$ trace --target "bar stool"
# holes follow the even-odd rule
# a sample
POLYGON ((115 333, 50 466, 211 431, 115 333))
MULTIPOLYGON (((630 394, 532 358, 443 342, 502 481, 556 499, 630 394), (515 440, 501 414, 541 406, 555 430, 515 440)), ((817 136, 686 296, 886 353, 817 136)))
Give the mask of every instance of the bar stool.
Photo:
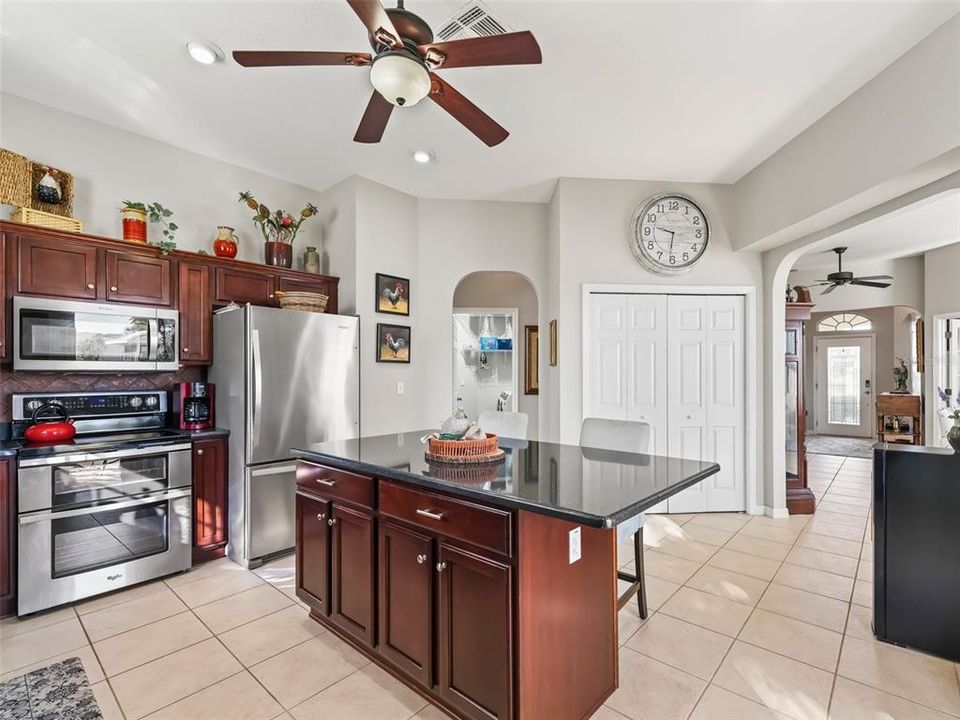
MULTIPOLYGON (((580 446, 606 450, 634 453, 647 453, 649 444, 650 427, 648 423, 594 418, 585 418, 582 423, 580 441, 580 446)), ((642 619, 646 619, 648 614, 647 603, 644 581, 643 552, 643 535, 644 513, 639 514, 617 525, 618 545, 632 536, 634 549, 635 575, 618 569, 617 578, 630 583, 629 588, 618 598, 618 609, 622 609, 637 594, 639 614, 642 619)))

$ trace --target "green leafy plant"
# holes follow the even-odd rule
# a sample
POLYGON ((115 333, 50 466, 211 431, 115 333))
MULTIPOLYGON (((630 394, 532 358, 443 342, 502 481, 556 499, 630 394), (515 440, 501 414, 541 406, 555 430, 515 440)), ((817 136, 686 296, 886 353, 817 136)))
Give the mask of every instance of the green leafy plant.
POLYGON ((173 243, 178 225, 170 219, 174 213, 157 202, 147 204, 125 200, 122 207, 141 211, 146 213, 149 221, 155 223, 161 224, 163 235, 171 246, 171 249, 177 246, 173 243))
POLYGON ((318 208, 311 203, 307 203, 296 218, 284 210, 271 211, 268 207, 256 200, 250 192, 244 191, 239 194, 239 201, 245 203, 248 207, 256 212, 252 219, 259 228, 266 241, 282 242, 292 244, 303 221, 318 214, 318 208))
POLYGON ((157 248, 161 251, 161 255, 167 255, 173 250, 177 248, 177 246, 175 242, 164 240, 156 241, 148 243, 152 246, 157 248))

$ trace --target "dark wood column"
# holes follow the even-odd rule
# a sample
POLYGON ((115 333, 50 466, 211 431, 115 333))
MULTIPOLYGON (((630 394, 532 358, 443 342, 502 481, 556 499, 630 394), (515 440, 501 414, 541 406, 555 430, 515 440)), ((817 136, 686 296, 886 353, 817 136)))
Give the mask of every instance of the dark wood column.
POLYGON ((815 496, 808 486, 805 441, 804 351, 803 322, 811 318, 813 303, 787 303, 785 328, 786 336, 785 366, 787 402, 786 412, 787 432, 785 451, 788 455, 786 479, 786 505, 790 514, 811 514, 815 512, 815 496), (796 458, 795 465, 791 463, 789 455, 795 452, 796 458))

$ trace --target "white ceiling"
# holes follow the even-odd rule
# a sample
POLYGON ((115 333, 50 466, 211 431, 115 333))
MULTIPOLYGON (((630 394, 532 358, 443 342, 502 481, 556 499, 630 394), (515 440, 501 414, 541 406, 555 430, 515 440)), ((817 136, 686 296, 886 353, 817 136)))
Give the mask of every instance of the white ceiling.
MULTIPOLYGON (((918 255, 933 249, 960 242, 960 191, 938 196, 905 208, 897 212, 857 226, 833 236, 830 244, 831 248, 844 246, 848 248, 843 257, 844 269, 859 262, 888 260, 918 255)), ((830 248, 802 256, 795 264, 794 269, 836 269, 836 256, 830 248)))
MULTIPOLYGON (((958 2, 749 3, 521 2, 490 0, 488 6, 514 30, 532 29, 543 49, 544 65, 450 70, 443 76, 513 133, 502 145, 490 150, 430 101, 395 112, 380 145, 357 145, 351 140, 371 91, 365 68, 242 69, 228 57, 233 49, 286 49, 369 50, 364 29, 345 2, 334 0, 303 2, 4 2, 0 19, 2 90, 310 187, 324 188, 354 172, 424 197, 547 200, 558 176, 733 182, 803 130, 958 11, 958 2), (211 39, 228 53, 226 62, 201 67, 188 58, 183 45, 193 39, 211 39), (439 162, 422 168, 411 163, 411 148, 433 149, 439 162)), ((406 5, 436 27, 463 3, 410 0, 406 5)))

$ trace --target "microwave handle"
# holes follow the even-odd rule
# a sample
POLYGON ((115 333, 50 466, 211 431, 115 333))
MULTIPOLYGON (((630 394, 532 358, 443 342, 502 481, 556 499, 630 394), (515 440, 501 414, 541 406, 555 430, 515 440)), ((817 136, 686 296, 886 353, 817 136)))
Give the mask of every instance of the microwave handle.
POLYGON ((22 525, 49 520, 88 515, 103 511, 123 509, 152 504, 157 502, 182 498, 190 496, 193 491, 189 488, 173 490, 160 494, 147 496, 142 498, 118 502, 109 502, 93 506, 69 510, 62 510, 21 515, 18 523, 22 525))
POLYGON ((260 439, 262 410, 261 406, 262 400, 262 363, 260 343, 260 334, 258 330, 254 329, 251 333, 252 347, 252 364, 253 406, 252 410, 253 442, 254 445, 258 444, 260 439))
POLYGON ((159 322, 157 318, 149 318, 147 322, 148 330, 148 361, 156 361, 158 354, 159 332, 159 322))

